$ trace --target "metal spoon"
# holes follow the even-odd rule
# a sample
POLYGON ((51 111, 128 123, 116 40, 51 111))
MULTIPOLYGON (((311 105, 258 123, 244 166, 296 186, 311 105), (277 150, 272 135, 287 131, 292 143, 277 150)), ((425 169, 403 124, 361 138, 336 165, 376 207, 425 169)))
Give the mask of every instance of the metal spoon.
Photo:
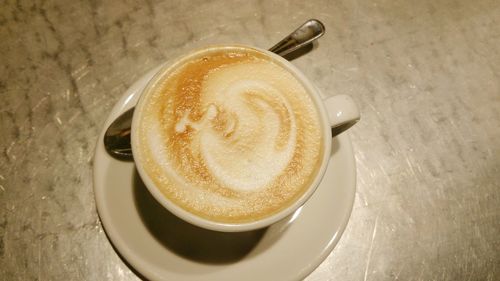
MULTIPOLYGON (((131 132, 131 125, 134 109, 135 108, 131 108, 118 117, 108 128, 104 137, 104 144, 107 152, 115 158, 122 160, 131 160, 133 159, 130 136, 131 132)), ((325 31, 324 25, 319 21, 315 19, 310 19, 270 49, 268 50, 281 56, 285 57, 293 52, 311 44, 315 40, 322 36, 325 31)))

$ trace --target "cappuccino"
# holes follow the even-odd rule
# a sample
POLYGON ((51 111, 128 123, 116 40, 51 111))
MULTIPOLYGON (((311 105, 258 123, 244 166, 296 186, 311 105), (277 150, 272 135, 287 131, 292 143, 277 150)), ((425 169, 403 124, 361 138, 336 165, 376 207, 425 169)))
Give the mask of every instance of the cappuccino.
POLYGON ((324 142, 321 122, 317 107, 305 87, 293 73, 279 62, 263 52, 247 47, 233 46, 207 49, 188 56, 158 74, 143 93, 137 111, 137 144, 134 149, 134 160, 140 162, 145 172, 165 198, 185 210, 208 220, 225 223, 243 223, 255 221, 275 214, 291 205, 306 192, 315 178, 322 163, 324 142))

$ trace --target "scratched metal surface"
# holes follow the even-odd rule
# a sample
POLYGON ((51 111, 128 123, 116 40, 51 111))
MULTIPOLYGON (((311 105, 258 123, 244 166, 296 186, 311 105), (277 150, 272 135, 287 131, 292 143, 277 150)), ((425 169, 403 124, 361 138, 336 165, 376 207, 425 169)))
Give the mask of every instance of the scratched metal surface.
POLYGON ((97 216, 92 189, 91 167, 95 141, 109 110, 130 84, 161 61, 193 48, 214 43, 237 42, 269 47, 307 18, 316 17, 325 23, 327 32, 316 49, 293 62, 327 94, 346 93, 352 95, 362 110, 362 121, 350 131, 357 164, 357 193, 351 220, 338 246, 306 280, 500 280, 500 2, 495 0, 397 1, 177 1, 56 1, 4 1, 0 7, 0 239, 0 280, 138 280, 137 276, 120 260, 107 239, 97 216))

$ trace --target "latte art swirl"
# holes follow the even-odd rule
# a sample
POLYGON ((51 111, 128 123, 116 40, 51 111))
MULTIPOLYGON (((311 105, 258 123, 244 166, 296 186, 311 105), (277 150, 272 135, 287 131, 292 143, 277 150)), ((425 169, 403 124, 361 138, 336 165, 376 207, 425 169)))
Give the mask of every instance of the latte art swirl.
POLYGON ((143 103, 145 108, 140 116, 140 153, 133 154, 144 162, 147 172, 166 197, 186 210, 212 220, 226 222, 246 222, 270 215, 289 205, 305 191, 317 172, 322 150, 322 135, 317 111, 313 102, 301 83, 287 70, 265 55, 253 50, 235 48, 230 51, 214 51, 199 55, 178 65, 155 85, 143 103))
MULTIPOLYGON (((217 113, 208 125, 201 132, 192 149, 199 149, 199 153, 211 175, 224 186, 236 191, 254 191, 269 185, 273 179, 283 172, 292 157, 296 143, 296 132, 295 119, 291 108, 282 97, 278 89, 262 81, 254 80, 240 80, 222 79, 224 83, 207 83, 207 90, 204 94, 203 106, 217 108, 217 113)), ((233 75, 234 69, 220 72, 230 71, 233 75)), ((222 76, 228 75, 226 73, 218 73, 222 76)))

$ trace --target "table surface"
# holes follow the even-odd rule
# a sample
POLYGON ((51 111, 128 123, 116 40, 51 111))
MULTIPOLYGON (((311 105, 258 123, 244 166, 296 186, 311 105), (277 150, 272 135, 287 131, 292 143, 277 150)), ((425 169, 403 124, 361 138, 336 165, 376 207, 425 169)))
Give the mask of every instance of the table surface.
POLYGON ((138 280, 137 276, 119 257, 110 245, 97 215, 92 187, 92 163, 96 139, 110 110, 125 90, 140 76, 166 59, 207 44, 236 42, 268 48, 308 18, 317 18, 325 23, 326 34, 311 52, 293 61, 327 95, 350 94, 362 111, 362 120, 350 131, 357 167, 357 189, 353 212, 345 232, 336 248, 306 280, 499 280, 500 267, 500 2, 495 0, 397 1, 252 1, 68 1, 8 1, 0 7, 0 153, 0 280, 138 280))

